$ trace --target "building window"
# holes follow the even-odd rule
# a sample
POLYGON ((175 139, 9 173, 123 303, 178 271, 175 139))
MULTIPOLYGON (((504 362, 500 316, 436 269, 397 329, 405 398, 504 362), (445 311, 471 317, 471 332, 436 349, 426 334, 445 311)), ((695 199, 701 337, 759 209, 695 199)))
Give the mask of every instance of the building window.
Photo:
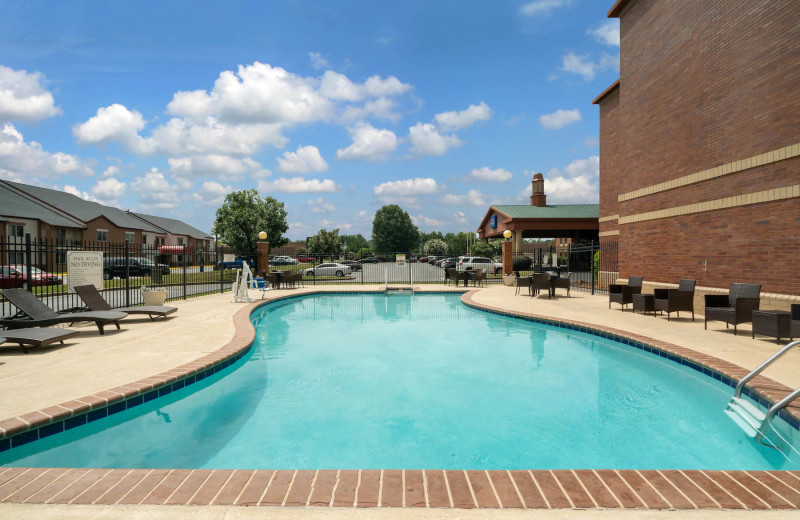
POLYGON ((183 246, 184 244, 184 238, 180 237, 178 237, 177 240, 177 245, 179 246, 183 246))
POLYGON ((24 236, 24 226, 19 224, 8 224, 7 227, 8 240, 9 244, 8 259, 9 264, 16 265, 24 264, 24 248, 22 240, 24 236))
POLYGON ((161 246, 166 245, 166 237, 156 237, 156 244, 157 246, 161 246))
POLYGON ((108 241, 108 230, 101 229, 97 229, 97 241, 106 242, 108 241))
POLYGON ((143 233, 142 236, 142 245, 147 245, 147 235, 143 233))
POLYGON ((125 232, 125 242, 133 244, 135 240, 135 233, 133 232, 125 232))

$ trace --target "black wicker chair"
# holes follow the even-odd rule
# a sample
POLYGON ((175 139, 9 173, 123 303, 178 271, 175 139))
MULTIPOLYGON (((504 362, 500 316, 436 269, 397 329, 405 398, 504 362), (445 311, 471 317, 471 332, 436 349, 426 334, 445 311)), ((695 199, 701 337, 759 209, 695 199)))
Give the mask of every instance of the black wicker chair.
POLYGON ((570 297, 571 277, 571 271, 566 273, 562 273, 559 278, 554 280, 554 289, 561 288, 565 288, 567 292, 568 297, 570 297))
POLYGON ((531 287, 533 295, 537 295, 540 290, 546 290, 548 293, 548 298, 552 298, 550 275, 546 273, 535 273, 532 277, 532 287, 531 287))
POLYGON ((514 271, 515 279, 515 295, 518 295, 521 287, 528 287, 529 296, 531 293, 531 285, 532 279, 529 277, 522 277, 518 271, 514 271))
POLYGON ((676 312, 679 318, 679 311, 688 311, 692 313, 692 319, 694 322, 694 296, 696 280, 681 279, 679 283, 678 289, 654 289, 654 305, 655 311, 659 311, 666 312, 669 322, 671 312, 676 312))
POLYGON ((800 304, 791 304, 791 333, 793 338, 800 338, 800 304))
POLYGON ((611 284, 609 287, 609 309, 612 302, 622 305, 622 311, 626 307, 624 306, 633 302, 632 298, 634 294, 641 294, 643 277, 639 276, 629 276, 627 285, 615 284, 611 284))
POLYGON ((736 336, 738 324, 752 322, 752 310, 759 310, 761 284, 730 283, 729 295, 719 295, 715 294, 705 295, 705 321, 704 326, 707 330, 707 321, 724 321, 727 329, 730 323, 734 326, 734 332, 736 336))

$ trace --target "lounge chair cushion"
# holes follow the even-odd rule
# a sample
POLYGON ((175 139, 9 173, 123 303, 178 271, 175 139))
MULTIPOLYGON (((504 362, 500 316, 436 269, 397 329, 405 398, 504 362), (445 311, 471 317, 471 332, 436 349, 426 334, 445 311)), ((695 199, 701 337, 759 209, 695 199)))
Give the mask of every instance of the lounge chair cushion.
POLYGON ((63 343, 64 340, 77 336, 79 332, 74 330, 62 328, 33 328, 31 329, 1 331, 0 333, 4 338, 0 338, 0 345, 4 342, 16 342, 26 354, 28 351, 28 346, 36 347, 45 346, 52 343, 59 342, 63 343))

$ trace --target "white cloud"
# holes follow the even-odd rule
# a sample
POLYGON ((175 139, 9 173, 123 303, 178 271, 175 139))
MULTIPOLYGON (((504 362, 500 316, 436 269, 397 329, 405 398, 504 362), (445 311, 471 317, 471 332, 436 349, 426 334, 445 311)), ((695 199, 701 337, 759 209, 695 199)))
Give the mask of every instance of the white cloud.
POLYGON ((149 172, 144 175, 139 177, 130 184, 131 189, 137 193, 145 208, 158 209, 173 209, 179 206, 179 203, 177 194, 181 191, 179 185, 171 184, 157 168, 152 168, 149 172))
POLYGON ((550 114, 546 114, 539 117, 539 122, 544 128, 551 129, 560 129, 569 124, 583 120, 579 109, 566 110, 560 109, 555 112, 550 114))
POLYGON ((73 127, 73 133, 80 144, 100 144, 110 142, 119 142, 135 153, 144 153, 147 146, 144 140, 138 134, 145 126, 144 117, 137 111, 132 111, 120 104, 113 104, 107 107, 98 108, 96 115, 83 123, 77 124, 73 127))
POLYGON ((562 64, 561 69, 562 71, 582 76, 585 80, 590 81, 594 79, 597 72, 608 69, 619 69, 619 55, 615 56, 604 53, 598 62, 593 62, 589 55, 577 55, 573 52, 569 52, 562 57, 562 64))
POLYGON ((466 178, 469 179, 479 181, 502 182, 510 180, 514 175, 510 172, 501 168, 493 170, 487 167, 484 167, 472 170, 466 178))
POLYGON ((297 149, 297 152, 285 152, 282 158, 277 159, 279 164, 276 169, 281 172, 299 175, 303 175, 312 172, 321 172, 328 169, 328 164, 322 157, 318 149, 314 146, 305 146, 297 149))
POLYGON ((588 31, 588 34, 592 35, 598 42, 613 46, 620 47, 620 26, 619 19, 613 19, 607 21, 598 28, 588 31))
POLYGON ((63 192, 71 194, 84 200, 95 202, 100 202, 98 199, 87 192, 79 190, 77 187, 70 185, 63 185, 63 192))
POLYGON ((257 189, 261 192, 274 192, 297 193, 332 192, 338 191, 341 188, 335 184, 333 180, 326 179, 321 181, 316 179, 304 179, 300 177, 289 178, 287 177, 283 177, 270 181, 259 181, 257 189))
POLYGON ((463 211, 458 211, 452 215, 455 222, 459 224, 465 224, 467 221, 466 215, 463 211))
POLYGON ((441 188, 433 178, 415 178, 402 180, 386 182, 374 187, 372 192, 378 197, 413 196, 435 193, 441 188))
POLYGON ((206 181, 201 185, 200 189, 193 193, 190 198, 205 206, 219 207, 224 201, 226 195, 234 191, 233 187, 229 185, 225 186, 215 181, 206 181))
POLYGON ((599 145, 599 138, 594 136, 589 136, 591 137, 587 137, 583 140, 583 144, 588 147, 593 147, 599 145))
POLYGON ((38 72, 30 73, 24 70, 16 70, 0 65, 0 122, 17 120, 32 121, 37 121, 50 117, 62 114, 62 110, 54 105, 54 99, 51 93, 41 85, 45 80, 44 76, 38 72))
POLYGON ((348 223, 336 223, 326 219, 324 219, 318 222, 324 228, 329 229, 333 229, 348 230, 352 228, 352 224, 348 223))
POLYGON ((571 0, 536 0, 526 4, 521 7, 520 12, 526 16, 545 16, 550 14, 554 10, 569 4, 571 0))
POLYGON ((119 166, 115 165, 111 165, 104 170, 101 176, 104 178, 113 177, 114 177, 121 174, 121 171, 119 166))
POLYGON ((475 206, 488 206, 488 204, 479 190, 471 190, 466 194, 461 195, 451 194, 445 195, 442 199, 443 203, 451 205, 458 205, 462 206, 466 205, 475 206))
POLYGON ((334 203, 326 201, 321 197, 315 200, 309 200, 306 205, 312 206, 311 212, 314 213, 335 212, 337 209, 334 203))
POLYGON ((397 106, 397 102, 390 98, 383 97, 373 100, 368 100, 362 105, 346 107, 340 117, 341 121, 345 122, 362 120, 368 118, 383 119, 395 122, 402 116, 394 110, 397 106))
POLYGON ((327 60, 323 58, 322 54, 318 52, 309 52, 308 55, 311 61, 312 66, 316 69, 321 69, 325 68, 329 66, 329 64, 327 60))
POLYGON ((441 135, 433 124, 425 123, 418 123, 409 129, 409 139, 412 145, 411 149, 411 153, 418 156, 425 155, 444 155, 448 151, 464 143, 454 135, 441 135))
POLYGON ((421 214, 416 215, 412 215, 411 218, 415 225, 422 225, 430 227, 441 227, 445 224, 443 221, 430 217, 425 216, 421 214))
POLYGON ((492 114, 490 107, 486 103, 482 102, 478 105, 471 105, 466 109, 458 112, 454 111, 436 114, 434 118, 437 128, 442 131, 454 131, 469 127, 478 121, 488 120, 492 114))
POLYGON ((248 173, 262 172, 263 168, 259 163, 249 158, 241 159, 223 155, 209 154, 211 155, 174 158, 169 158, 170 173, 175 176, 190 177, 216 177, 228 179, 238 179, 248 173))
MULTIPOLYGON (((592 156, 585 159, 574 160, 563 168, 553 168, 544 175, 545 181, 545 192, 548 204, 581 203, 596 203, 599 199, 599 156, 592 156)), ((530 183, 519 192, 519 199, 527 200, 531 194, 530 183)))
POLYGON ((127 184, 112 177, 98 181, 91 189, 92 194, 98 198, 107 201, 114 201, 126 194, 127 184))
POLYGON ((364 159, 372 161, 386 159, 391 152, 397 147, 397 137, 392 131, 385 129, 377 129, 368 123, 360 123, 350 127, 349 131, 354 143, 346 148, 337 150, 336 159, 349 160, 364 159))
POLYGON ((278 124, 225 124, 210 116, 205 121, 197 122, 179 118, 173 118, 164 125, 157 128, 150 137, 145 140, 146 145, 139 152, 131 150, 135 153, 158 153, 170 156, 218 154, 219 155, 251 155, 257 153, 265 145, 271 145, 277 148, 285 146, 287 139, 281 134, 282 126, 278 124))
POLYGON ((35 141, 25 142, 23 135, 10 123, 6 123, 0 131, 0 173, 3 177, 21 180, 32 178, 57 178, 63 175, 89 176, 94 174, 93 169, 86 163, 75 156, 60 152, 50 153, 42 149, 41 145, 35 141))

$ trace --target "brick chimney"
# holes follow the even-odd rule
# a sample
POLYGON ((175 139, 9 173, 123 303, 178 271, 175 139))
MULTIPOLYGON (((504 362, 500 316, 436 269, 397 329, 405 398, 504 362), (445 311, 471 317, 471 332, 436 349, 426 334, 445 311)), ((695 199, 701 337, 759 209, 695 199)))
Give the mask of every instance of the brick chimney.
POLYGON ((542 173, 535 173, 532 180, 532 194, 530 198, 530 202, 532 206, 541 207, 546 206, 546 196, 544 192, 544 181, 542 173))

